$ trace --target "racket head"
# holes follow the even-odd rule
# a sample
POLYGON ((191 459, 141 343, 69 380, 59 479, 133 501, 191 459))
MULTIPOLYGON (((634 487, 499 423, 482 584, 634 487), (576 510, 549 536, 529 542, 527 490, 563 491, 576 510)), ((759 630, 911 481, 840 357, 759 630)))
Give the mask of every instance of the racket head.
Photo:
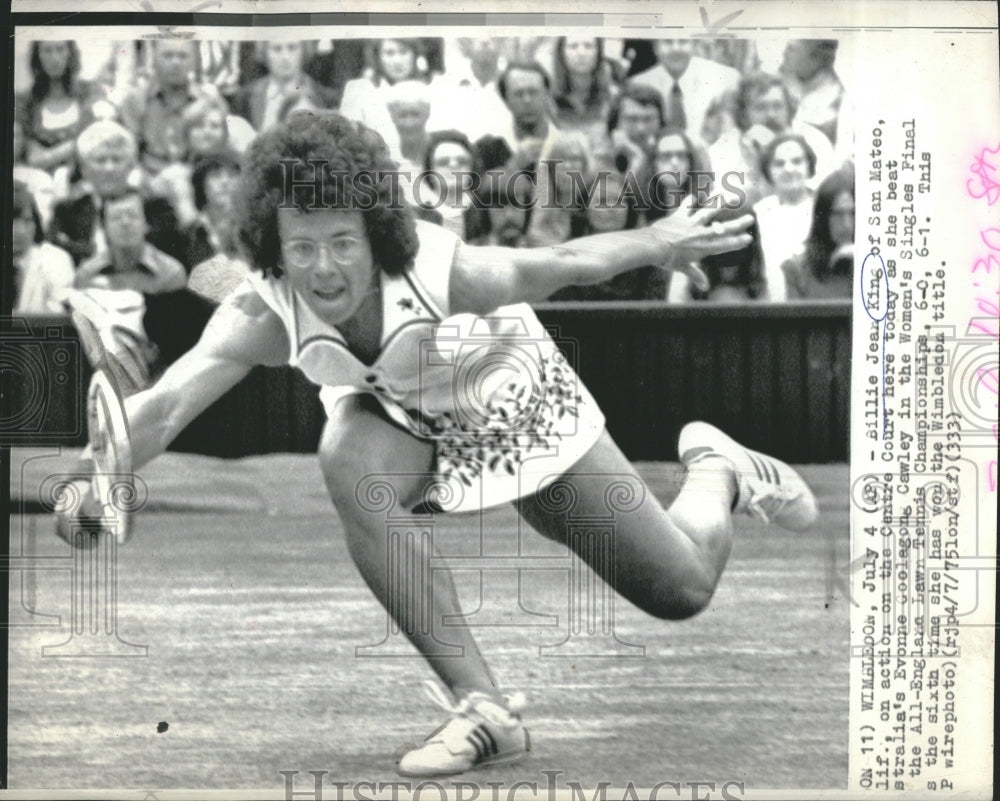
POLYGON ((132 515, 137 497, 134 479, 130 431, 124 405, 124 396, 118 384, 107 370, 101 368, 94 371, 88 390, 87 401, 88 430, 95 470, 92 482, 93 493, 99 505, 102 517, 108 521, 108 529, 119 543, 124 543, 131 534, 132 515))

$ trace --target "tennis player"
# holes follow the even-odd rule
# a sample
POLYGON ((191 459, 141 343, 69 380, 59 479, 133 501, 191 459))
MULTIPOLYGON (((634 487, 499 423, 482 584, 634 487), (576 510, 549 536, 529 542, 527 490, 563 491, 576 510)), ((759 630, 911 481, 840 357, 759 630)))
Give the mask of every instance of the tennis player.
MULTIPOLYGON (((569 285, 597 283, 646 264, 664 264, 703 286, 704 276, 690 265, 705 256, 747 246, 751 217, 712 224, 713 209, 673 215, 645 229, 592 236, 545 248, 470 247, 442 228, 416 221, 409 210, 393 204, 391 183, 369 178, 396 169, 379 135, 336 114, 301 113, 263 133, 247 152, 241 181, 240 239, 254 273, 216 311, 199 343, 170 367, 156 385, 125 400, 135 468, 155 459, 192 420, 258 365, 295 364, 317 386, 328 418, 318 454, 329 493, 343 524, 350 555, 377 599, 388 609, 449 691, 433 693, 450 717, 422 743, 402 753, 398 768, 406 776, 443 776, 523 758, 531 746, 519 713, 524 696, 503 694, 462 618, 449 570, 434 569, 429 590, 393 585, 387 570, 386 513, 365 500, 360 483, 374 474, 390 484, 400 505, 430 512, 476 511, 512 501, 525 521, 547 538, 569 544, 566 516, 552 500, 559 492, 573 495, 576 515, 605 515, 610 481, 642 481, 605 429, 603 415, 527 305, 569 285)), ((682 619, 701 611, 712 596, 731 550, 734 513, 752 513, 793 531, 810 527, 818 513, 812 492, 792 469, 776 459, 747 450, 710 425, 692 422, 680 434, 679 452, 688 473, 679 495, 667 511, 646 491, 639 506, 616 520, 613 561, 579 553, 619 594, 658 619, 682 619)), ((86 523, 91 497, 74 510, 75 524, 86 523)))

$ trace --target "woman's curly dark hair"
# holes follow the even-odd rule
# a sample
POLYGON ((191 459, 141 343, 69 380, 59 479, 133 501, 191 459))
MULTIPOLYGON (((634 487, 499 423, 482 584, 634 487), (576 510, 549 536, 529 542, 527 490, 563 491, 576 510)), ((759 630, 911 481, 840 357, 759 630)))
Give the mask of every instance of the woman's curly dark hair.
POLYGON ((358 210, 362 213, 375 264, 388 275, 400 274, 412 264, 419 247, 413 213, 406 204, 394 198, 391 180, 382 177, 398 170, 383 140, 375 131, 332 112, 319 114, 303 111, 261 133, 245 154, 238 197, 239 241, 252 267, 274 277, 281 277, 281 247, 277 215, 279 207, 294 208, 304 212, 322 208, 358 210))

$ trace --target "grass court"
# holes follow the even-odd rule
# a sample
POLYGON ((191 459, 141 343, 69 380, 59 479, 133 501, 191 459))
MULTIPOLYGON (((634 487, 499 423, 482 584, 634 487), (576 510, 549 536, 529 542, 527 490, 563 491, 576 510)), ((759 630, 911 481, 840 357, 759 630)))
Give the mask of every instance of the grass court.
MULTIPOLYGON (((117 630, 121 640, 148 648, 143 656, 123 658, 61 657, 42 650, 71 640, 73 581, 90 569, 53 532, 53 518, 39 512, 39 489, 47 476, 70 469, 73 454, 56 449, 14 450, 12 468, 8 753, 10 789, 47 788, 258 788, 279 796, 285 788, 281 770, 299 770, 298 790, 312 789, 308 770, 323 770, 336 782, 398 781, 392 754, 402 745, 419 741, 446 718, 424 695, 420 683, 433 675, 420 658, 384 655, 401 650, 395 638, 375 649, 387 636, 387 616, 365 588, 346 551, 342 529, 325 493, 315 456, 276 455, 228 461, 171 452, 140 472, 150 491, 131 540, 117 551, 117 630)), ((741 517, 730 563, 709 609, 686 622, 657 621, 618 599, 614 607, 614 636, 568 639, 582 653, 605 649, 609 656, 567 656, 568 618, 572 563, 565 550, 530 531, 519 534, 520 520, 512 508, 435 521, 434 540, 453 566, 473 565, 455 574, 464 609, 483 624, 475 633, 503 688, 525 692, 533 753, 520 764, 460 776, 468 782, 547 781, 541 771, 561 771, 559 784, 651 787, 660 781, 743 781, 748 792, 768 788, 845 788, 848 764, 849 601, 843 597, 848 559, 848 466, 836 464, 800 468, 819 499, 821 518, 813 532, 796 535, 741 517), (477 571, 481 552, 506 565, 521 543, 521 606, 517 606, 517 570, 477 571)), ((638 468, 660 500, 671 501, 677 465, 641 462, 638 468)), ((74 643, 110 645, 110 635, 74 643)), ((101 604, 90 618, 104 624, 101 604)))

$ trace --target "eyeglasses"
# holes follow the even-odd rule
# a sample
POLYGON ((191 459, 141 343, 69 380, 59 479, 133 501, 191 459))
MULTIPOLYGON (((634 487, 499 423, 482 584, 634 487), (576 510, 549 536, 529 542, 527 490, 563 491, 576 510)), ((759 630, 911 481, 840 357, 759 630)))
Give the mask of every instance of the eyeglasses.
POLYGON ((336 238, 328 243, 317 242, 309 239, 292 239, 282 243, 282 255, 287 265, 299 268, 311 268, 318 262, 320 251, 325 250, 332 261, 342 265, 352 263, 362 252, 362 242, 359 238, 345 236, 336 238))
POLYGON ((676 159, 679 160, 689 160, 689 153, 685 150, 674 150, 672 151, 661 151, 657 152, 655 158, 661 161, 667 161, 676 159))

